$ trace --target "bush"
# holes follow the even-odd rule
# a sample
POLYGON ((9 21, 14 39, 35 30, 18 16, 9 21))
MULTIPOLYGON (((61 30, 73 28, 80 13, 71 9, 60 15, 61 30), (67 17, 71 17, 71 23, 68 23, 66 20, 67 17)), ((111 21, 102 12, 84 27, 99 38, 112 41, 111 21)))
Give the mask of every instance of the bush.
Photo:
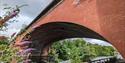
POLYGON ((9 44, 7 40, 6 41, 4 40, 5 41, 0 41, 0 49, 1 53, 0 57, 0 61, 6 63, 10 63, 14 57, 17 61, 20 61, 18 62, 22 61, 22 58, 16 55, 17 51, 17 49, 9 46, 9 44))

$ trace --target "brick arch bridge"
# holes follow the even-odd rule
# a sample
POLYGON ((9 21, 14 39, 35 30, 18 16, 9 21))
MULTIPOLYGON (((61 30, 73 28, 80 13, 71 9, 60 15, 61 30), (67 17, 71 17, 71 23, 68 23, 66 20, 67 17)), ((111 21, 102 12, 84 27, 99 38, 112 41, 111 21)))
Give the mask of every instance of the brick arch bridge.
POLYGON ((18 35, 15 40, 15 44, 20 42, 26 38, 26 37, 30 36, 30 39, 33 43, 28 47, 34 47, 39 50, 43 50, 38 54, 45 56, 43 55, 47 55, 47 52, 52 42, 58 40, 66 38, 79 37, 87 37, 99 39, 107 41, 116 47, 117 49, 122 55, 125 58, 125 19, 125 1, 121 0, 99 0, 53 0, 53 2, 45 9, 41 13, 25 30, 19 34, 18 35), (38 46, 39 45, 41 46, 38 46))

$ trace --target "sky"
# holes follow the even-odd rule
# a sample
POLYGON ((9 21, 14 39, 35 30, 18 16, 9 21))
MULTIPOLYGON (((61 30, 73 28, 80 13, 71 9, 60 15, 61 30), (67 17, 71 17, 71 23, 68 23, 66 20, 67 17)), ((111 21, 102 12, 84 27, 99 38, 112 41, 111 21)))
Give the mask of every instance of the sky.
MULTIPOLYGON (((41 13, 43 9, 51 2, 53 1, 51 0, 36 0, 38 1, 34 0, 0 0, 0 15, 1 17, 4 13, 3 9, 5 6, 6 5, 13 7, 17 6, 15 5, 20 5, 18 6, 26 4, 29 6, 22 7, 20 10, 22 11, 19 13, 19 17, 15 18, 12 19, 17 19, 18 21, 19 22, 12 23, 8 26, 8 30, 5 32, 6 31, 2 32, 0 30, 0 35, 10 36, 9 37, 14 33, 17 32, 17 35, 19 31, 20 33, 20 29, 25 25, 27 25, 31 23, 38 15, 39 13, 40 15, 40 11, 41 13)), ((85 41, 90 42, 96 44, 97 43, 101 45, 109 45, 107 46, 111 45, 106 42, 99 40, 87 38, 84 38, 84 40, 87 40, 85 41)))
POLYGON ((0 32, 1 35, 11 36, 14 32, 19 32, 22 27, 24 24, 27 25, 31 23, 38 15, 39 14, 43 11, 42 10, 53 0, 37 0, 39 1, 33 0, 0 0, 0 16, 1 16, 6 12, 2 10, 4 9, 3 8, 7 6, 15 7, 16 5, 21 6, 22 5, 26 5, 24 4, 29 5, 21 8, 20 7, 21 12, 20 10, 19 17, 15 18, 12 18, 18 20, 18 22, 12 23, 8 26, 8 28, 7 32, 0 32))

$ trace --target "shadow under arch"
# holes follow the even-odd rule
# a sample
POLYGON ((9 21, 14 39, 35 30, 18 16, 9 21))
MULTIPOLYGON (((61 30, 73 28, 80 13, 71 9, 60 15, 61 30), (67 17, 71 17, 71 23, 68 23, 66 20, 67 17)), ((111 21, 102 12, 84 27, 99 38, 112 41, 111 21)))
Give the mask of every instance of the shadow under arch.
POLYGON ((32 53, 35 54, 39 54, 39 55, 43 54, 47 55, 48 47, 50 47, 52 44, 54 42, 65 39, 72 38, 90 38, 102 40, 108 42, 105 38, 100 35, 92 30, 84 26, 77 24, 66 22, 49 22, 51 23, 47 23, 42 25, 38 27, 32 32, 30 33, 31 39, 32 42, 33 40, 33 45, 30 45, 31 48, 35 48, 41 51, 40 53, 32 53))
POLYGON ((31 34, 32 40, 36 40, 37 38, 37 40, 42 39, 40 40, 44 39, 48 39, 48 40, 52 38, 52 36, 54 41, 57 40, 57 41, 60 40, 68 38, 90 38, 97 39, 105 41, 109 42, 107 41, 109 40, 107 40, 102 36, 94 31, 82 25, 77 24, 73 23, 65 22, 51 22, 44 24, 38 27, 32 32, 31 32, 30 36, 31 34))

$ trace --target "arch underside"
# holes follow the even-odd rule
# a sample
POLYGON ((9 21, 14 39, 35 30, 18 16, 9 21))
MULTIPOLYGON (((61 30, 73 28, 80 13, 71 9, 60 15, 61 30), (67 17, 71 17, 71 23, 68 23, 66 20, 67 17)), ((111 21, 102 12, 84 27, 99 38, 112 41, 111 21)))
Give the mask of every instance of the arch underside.
POLYGON ((45 43, 50 42, 54 42, 60 40, 62 40, 68 38, 90 38, 102 40, 107 41, 107 40, 97 33, 92 30, 90 30, 90 29, 83 26, 71 23, 63 22, 51 22, 53 23, 48 23, 38 27, 32 32, 31 33, 30 35, 32 39, 30 39, 34 42, 36 42, 36 41, 40 43, 42 43, 47 42, 45 43))
POLYGON ((107 40, 97 33, 83 26, 76 24, 64 22, 51 22, 53 23, 48 23, 40 26, 36 28, 33 32, 30 33, 31 39, 31 40, 33 43, 34 44, 30 45, 31 48, 35 48, 40 51, 42 52, 40 53, 35 53, 33 54, 37 54, 41 55, 43 50, 48 46, 51 46, 49 45, 53 43, 53 42, 69 38, 91 38, 98 39, 102 40, 107 41, 107 40))

